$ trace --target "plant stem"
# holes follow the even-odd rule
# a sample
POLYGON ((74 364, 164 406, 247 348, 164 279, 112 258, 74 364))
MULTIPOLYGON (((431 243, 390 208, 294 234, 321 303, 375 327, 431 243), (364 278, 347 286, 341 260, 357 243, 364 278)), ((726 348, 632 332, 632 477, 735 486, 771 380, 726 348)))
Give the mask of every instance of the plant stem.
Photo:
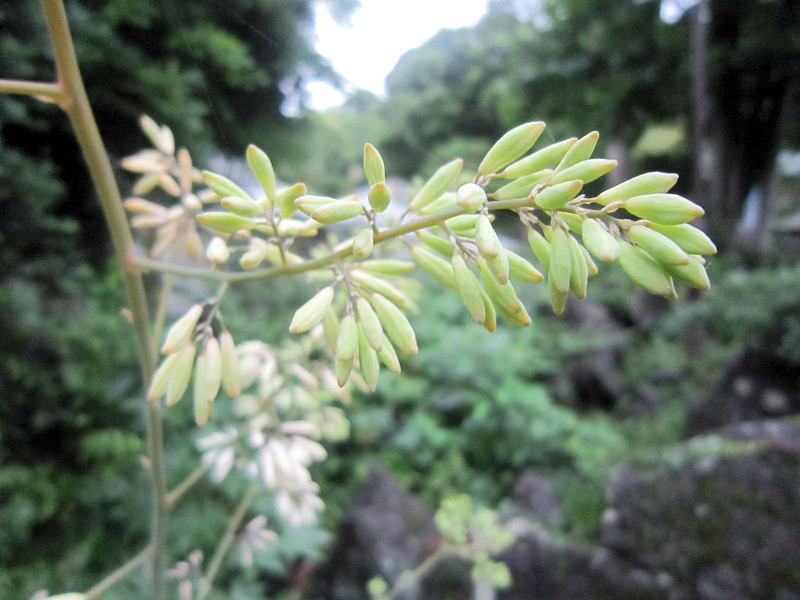
POLYGON ((85 593, 85 600, 92 600, 99 597, 101 594, 139 568, 147 561, 150 553, 150 547, 148 546, 134 557, 111 573, 85 593))
MULTIPOLYGON (((114 175, 82 81, 62 0, 41 0, 43 10, 53 48, 61 96, 59 104, 68 115, 88 167, 109 229, 116 254, 123 266, 124 285, 133 323, 143 383, 145 387, 149 385, 155 368, 155 358, 150 330, 146 295, 141 274, 130 268, 130 260, 133 255, 133 240, 114 175)), ((164 584, 164 550, 166 541, 167 515, 165 503, 166 485, 163 461, 163 427, 160 403, 150 401, 147 405, 147 436, 152 488, 152 511, 150 548, 151 600, 162 600, 164 584)))
POLYGON ((211 470, 214 463, 210 462, 202 464, 194 470, 171 491, 167 494, 165 503, 168 510, 172 510, 179 499, 197 483, 198 483, 207 472, 211 470))
POLYGON ((61 87, 55 83, 33 82, 16 80, 0 79, 0 94, 16 94, 33 96, 51 101, 60 102, 64 95, 61 87))

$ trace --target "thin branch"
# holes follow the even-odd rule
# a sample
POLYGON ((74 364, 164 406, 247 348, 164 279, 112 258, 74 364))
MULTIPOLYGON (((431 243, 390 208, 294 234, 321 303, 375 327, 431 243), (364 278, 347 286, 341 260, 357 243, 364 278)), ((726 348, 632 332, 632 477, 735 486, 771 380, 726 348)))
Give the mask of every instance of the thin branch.
POLYGON ((0 79, 0 94, 11 94, 26 95, 59 103, 64 97, 62 88, 56 83, 37 82, 18 80, 0 79))
POLYGON ((101 594, 145 564, 150 554, 150 548, 148 546, 134 557, 111 573, 85 593, 85 600, 92 600, 99 597, 101 594))
POLYGON ((210 462, 202 464, 194 470, 171 491, 167 494, 165 502, 168 510, 172 510, 180 498, 191 489, 194 485, 198 483, 207 472, 211 470, 214 462, 210 462))

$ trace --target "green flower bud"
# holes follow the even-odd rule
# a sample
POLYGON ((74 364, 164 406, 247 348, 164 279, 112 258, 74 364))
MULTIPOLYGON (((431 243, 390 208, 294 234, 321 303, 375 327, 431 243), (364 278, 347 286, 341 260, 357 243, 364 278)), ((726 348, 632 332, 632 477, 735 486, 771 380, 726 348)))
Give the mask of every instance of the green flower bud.
POLYGON ((172 372, 166 387, 166 402, 167 406, 171 406, 177 403, 183 396, 188 386, 191 375, 196 353, 196 347, 193 342, 184 347, 181 351, 177 353, 177 359, 172 369, 172 372))
POLYGON ((599 132, 595 131, 584 136, 571 145, 561 160, 556 168, 556 172, 561 171, 580 162, 590 158, 594 150, 599 137, 599 132))
POLYGON ((378 356, 384 364, 391 370, 397 373, 401 373, 401 366, 393 345, 384 332, 382 347, 378 352, 378 356))
POLYGON ((598 271, 597 267, 588 251, 584 246, 580 246, 583 255, 588 269, 588 276, 591 277, 597 275, 598 271))
POLYGON ((374 241, 373 240, 373 233, 371 229, 365 229, 360 231, 354 236, 352 244, 353 254, 356 258, 362 259, 366 259, 372 254, 374 241))
POLYGON ((544 169, 550 169, 558 164, 572 145, 578 140, 573 137, 550 145, 537 151, 530 155, 521 159, 505 168, 498 176, 507 179, 514 179, 526 176, 544 169))
POLYGON ((569 234, 560 227, 554 227, 552 231, 551 243, 550 262, 548 270, 548 286, 551 298, 551 303, 556 314, 561 314, 565 307, 567 298, 570 288, 572 261, 569 238, 569 234))
POLYGON ((382 259, 378 260, 372 260, 363 262, 358 265, 359 269, 381 277, 394 276, 407 274, 413 270, 415 266, 413 262, 389 259, 382 259))
POLYGON ((466 183, 459 188, 456 195, 456 203, 470 213, 478 211, 486 203, 487 197, 484 188, 474 183, 466 183))
POLYGON ((264 215, 264 210, 258 203, 251 199, 238 196, 230 196, 222 198, 221 203, 226 209, 235 214, 246 217, 256 217, 264 215))
POLYGON ((572 180, 580 180, 585 184, 594 181, 615 168, 618 164, 616 160, 600 159, 586 159, 562 170, 557 170, 551 181, 552 185, 572 180))
POLYGON ((257 222, 249 218, 226 212, 210 211, 212 212, 201 213, 196 215, 196 219, 200 225, 217 232, 224 233, 235 233, 242 230, 250 230, 256 227, 257 222))
POLYGON ((516 179, 487 195, 496 200, 509 200, 527 198, 535 187, 550 181, 554 171, 547 169, 516 179))
POLYGON ((194 371, 193 404, 196 423, 201 426, 206 424, 210 417, 216 392, 212 389, 214 381, 219 377, 217 381, 217 392, 221 378, 221 364, 218 374, 213 370, 217 364, 213 348, 209 350, 209 344, 207 343, 197 358, 194 371), (214 391, 213 396, 210 394, 214 391))
POLYGON ((368 192, 368 200, 372 209, 377 212, 383 212, 389 206, 391 199, 391 192, 388 186, 384 182, 380 181, 371 186, 368 192))
POLYGON ((483 323, 485 319, 485 309, 481 295, 481 288, 480 283, 477 278, 467 265, 460 253, 454 252, 451 263, 458 291, 466 307, 475 320, 479 323, 483 323))
POLYGON ((372 293, 369 299, 379 319, 384 330, 392 342, 403 352, 409 354, 417 354, 418 348, 413 328, 404 314, 398 307, 385 297, 376 293, 372 293))
POLYGON ((364 147, 364 154, 363 163, 365 173, 369 186, 373 186, 377 183, 385 181, 385 168, 383 159, 377 149, 371 144, 367 143, 364 147))
POLYGON ((578 194, 583 186, 583 182, 579 180, 568 181, 548 186, 537 193, 534 197, 534 201, 539 208, 546 210, 556 210, 561 208, 578 194))
POLYGON ((673 194, 650 194, 631 198, 623 202, 622 207, 635 216, 665 225, 677 225, 685 223, 703 215, 704 211, 701 207, 687 199, 673 194))
POLYGON ((281 218, 277 224, 277 234, 282 237, 312 237, 317 235, 318 231, 322 224, 313 220, 302 220, 287 218, 281 218))
POLYGON ((361 374, 370 392, 374 392, 377 386, 380 370, 378 358, 376 351, 371 347, 362 328, 358 326, 358 343, 359 365, 361 374))
POLYGON ((475 238, 478 249, 482 256, 486 258, 496 258, 502 247, 499 239, 491 224, 487 215, 483 214, 479 214, 476 219, 475 228, 476 235, 475 238))
POLYGON ((331 224, 347 220, 355 217, 364 213, 364 208, 360 202, 348 200, 337 200, 337 201, 321 206, 312 212, 311 218, 323 224, 331 224))
POLYGON ((659 172, 649 172, 635 177, 617 185, 603 192, 594 199, 599 203, 605 205, 613 201, 624 200, 637 196, 658 193, 665 193, 671 189, 677 180, 679 175, 659 172))
POLYGON ((353 358, 345 359, 339 359, 337 358, 334 363, 334 367, 337 383, 340 387, 344 387, 348 380, 352 370, 353 358))
MULTIPOLYGON (((311 216, 315 209, 333 203, 337 201, 335 198, 325 196, 311 195, 306 194, 300 196, 294 200, 295 207, 308 216, 311 216)), ((288 213, 284 216, 288 217, 288 213)))
POLYGON ((315 325, 321 321, 325 313, 332 302, 334 295, 334 290, 333 286, 327 286, 318 292, 308 301, 296 311, 289 328, 290 333, 300 333, 308 331, 315 325))
POLYGON ((456 207, 456 193, 448 191, 444 193, 436 199, 417 211, 422 215, 430 215, 449 210, 456 207))
POLYGON ((218 265, 223 264, 230 258, 230 251, 224 239, 220 237, 216 236, 210 240, 206 252, 206 256, 209 261, 218 265))
POLYGON ((620 265, 627 275, 636 283, 651 293, 671 299, 677 298, 672 279, 662 266, 645 251, 628 243, 622 242, 619 248, 620 252, 618 260, 620 265))
POLYGON ((203 171, 203 179, 205 183, 218 197, 222 198, 232 196, 237 196, 248 199, 252 199, 243 189, 224 176, 208 171, 203 171))
POLYGON ((704 264, 701 258, 696 255, 689 255, 689 262, 685 265, 665 265, 665 267, 670 274, 688 286, 704 290, 709 290, 711 286, 704 264))
POLYGON ((505 251, 509 265, 509 275, 510 279, 527 283, 540 283, 544 278, 543 274, 539 271, 529 262, 524 258, 517 254, 507 249, 505 251))
POLYGON ((267 254, 267 244, 255 237, 251 244, 250 249, 243 254, 240 259, 240 264, 243 269, 248 270, 258 267, 263 261, 267 254))
POLYGON ((453 186, 460 174, 463 166, 463 159, 456 159, 439 168, 415 195, 409 205, 409 211, 418 211, 428 204, 436 199, 453 186))
POLYGON ((335 355, 337 359, 343 360, 352 359, 355 355, 358 345, 358 337, 357 324, 353 313, 347 313, 341 320, 339 333, 336 345, 335 355))
POLYGON ((284 188, 277 192, 277 199, 275 204, 280 207, 280 216, 283 218, 289 218, 296 212, 297 208, 295 201, 307 194, 307 186, 303 183, 297 183, 289 187, 284 188))
POLYGON ((179 350, 192 339, 195 328, 203 312, 204 306, 201 304, 193 304, 183 316, 174 323, 168 332, 167 336, 161 350, 162 354, 171 354, 179 350))
MULTIPOLYGON (((148 400, 153 401, 164 395, 171 380, 175 372, 175 368, 180 359, 182 352, 176 352, 167 356, 162 362, 154 374, 148 392, 148 400)), ((187 344, 183 349, 193 346, 193 344, 187 344)))
POLYGON ((651 256, 663 265, 684 265, 689 263, 688 254, 666 236, 644 225, 632 225, 627 231, 631 239, 651 256))
POLYGON ((451 256, 453 249, 449 240, 431 232, 427 231, 417 231, 416 234, 418 239, 437 252, 449 258, 451 256))
POLYGON ((568 212, 558 212, 561 219, 567 226, 569 230, 580 235, 582 233, 582 229, 585 219, 582 215, 568 212))
POLYGON ((486 258, 486 261, 490 269, 499 283, 504 284, 508 283, 510 275, 510 264, 506 250, 501 246, 497 256, 493 258, 486 258))
POLYGON ((369 344, 376 352, 380 351, 383 345, 383 333, 380 321, 370 303, 364 297, 359 297, 356 302, 356 308, 360 324, 365 336, 369 344))
POLYGON ((485 259, 479 257, 479 266, 480 274, 486 293, 495 305, 503 307, 507 312, 514 313, 520 312, 523 306, 510 282, 503 284, 499 283, 490 268, 485 259))
POLYGON ((476 225, 478 217, 478 214, 462 214, 446 220, 445 224, 457 235, 468 237, 474 237, 476 234, 476 225))
POLYGON ((545 128, 545 124, 541 122, 530 122, 518 126, 505 133, 491 148, 485 156, 479 166, 478 173, 483 174, 495 173, 515 160, 531 148, 545 128))
POLYGON ((441 284, 452 289, 457 290, 456 284, 452 269, 451 263, 436 255, 421 246, 411 246, 411 253, 417 264, 430 274, 433 278, 441 284))
POLYGON ((550 244, 548 241, 542 234, 530 227, 528 227, 527 240, 528 238, 529 245, 545 271, 549 271, 551 248, 550 244))
POLYGON ((340 322, 333 308, 329 306, 324 315, 322 321, 324 337, 331 351, 335 353, 340 329, 340 322))
POLYGON ((402 292, 398 288, 388 281, 372 275, 360 269, 354 269, 349 272, 350 279, 359 286, 371 292, 375 292, 390 299, 394 303, 407 309, 411 309, 414 303, 402 292))
POLYGON ((246 158, 250 169, 261 186, 265 194, 268 201, 273 205, 277 204, 278 196, 276 190, 276 178, 272 164, 266 153, 254 145, 250 144, 246 152, 246 158))
POLYGON ((522 327, 530 326, 532 321, 524 306, 520 304, 519 311, 517 312, 511 312, 506 310, 503 305, 498 304, 496 307, 496 313, 507 322, 522 327))
POLYGON ((689 224, 669 225, 663 225, 656 223, 651 223, 647 225, 652 229, 668 237, 688 254, 705 255, 711 255, 716 254, 717 249, 712 240, 701 230, 689 224))
POLYGON ((219 339, 222 367, 221 371, 223 388, 229 397, 234 398, 239 396, 241 389, 241 378, 239 368, 238 353, 232 336, 226 329, 220 333, 219 339))
POLYGON ((612 262, 617 259, 619 252, 619 242, 606 228, 602 223, 595 219, 590 218, 585 220, 582 227, 582 240, 584 245, 598 260, 606 262, 612 262))
POLYGON ((571 262, 570 279, 570 288, 578 299, 582 299, 586 298, 587 284, 589 273, 588 265, 581 246, 573 236, 568 235, 571 262))
POLYGON ((481 286, 480 290, 481 296, 484 305, 485 317, 484 321, 482 325, 487 331, 492 332, 496 331, 497 321, 497 312, 493 304, 486 291, 481 286))

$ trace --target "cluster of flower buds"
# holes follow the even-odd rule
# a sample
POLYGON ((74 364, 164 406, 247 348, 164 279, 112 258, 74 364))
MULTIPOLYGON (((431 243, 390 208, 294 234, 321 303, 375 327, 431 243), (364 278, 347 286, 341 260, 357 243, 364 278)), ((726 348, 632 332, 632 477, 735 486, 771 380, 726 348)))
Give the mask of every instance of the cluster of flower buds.
POLYGON ((232 399, 239 395, 241 387, 237 350, 231 334, 222 327, 216 302, 192 305, 187 312, 172 325, 160 352, 166 356, 155 373, 148 394, 148 399, 154 401, 165 395, 167 406, 175 405, 184 395, 193 376, 193 394, 195 419, 198 425, 204 425, 211 415, 214 403, 221 386, 232 399))

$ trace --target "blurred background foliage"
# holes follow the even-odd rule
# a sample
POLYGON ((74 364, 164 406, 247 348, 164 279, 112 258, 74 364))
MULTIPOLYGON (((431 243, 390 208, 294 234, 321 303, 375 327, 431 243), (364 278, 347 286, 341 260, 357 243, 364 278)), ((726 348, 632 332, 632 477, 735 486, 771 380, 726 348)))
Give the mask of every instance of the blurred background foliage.
MULTIPOLYGON (((535 323, 524 331, 503 326, 492 336, 468 321, 452 294, 436 291, 414 319, 421 353, 406 362, 401 377, 386 373, 376 395, 355 395, 348 410, 353 435, 335 447, 318 472, 329 508, 323 524, 330 530, 372 461, 385 464, 404 485, 433 504, 455 492, 468 492, 489 505, 506 498, 520 470, 533 467, 553 473, 566 511, 565 530, 579 536, 596 525, 603 507, 603 486, 619 463, 646 458, 681 438, 687 402, 697 400, 742 347, 765 349, 800 364, 798 169, 778 169, 778 151, 800 147, 800 4, 789 0, 702 0, 674 23, 664 23, 656 0, 494 0, 486 17, 474 28, 445 31, 403 56, 388 79, 385 100, 359 91, 343 106, 318 115, 304 108, 303 82, 320 78, 336 83, 340 78, 313 49, 313 0, 253 0, 180 2, 67 0, 66 4, 87 88, 114 163, 146 144, 135 121, 143 112, 170 126, 199 163, 220 155, 239 155, 250 141, 266 149, 285 181, 304 180, 318 193, 341 194, 362 185, 362 145, 369 140, 383 152, 389 176, 425 176, 458 154, 473 168, 494 139, 519 121, 545 120, 547 142, 598 129, 605 154, 620 161, 621 178, 652 169, 681 172, 678 190, 707 208, 706 227, 724 252, 710 264, 713 291, 679 301, 642 324, 633 288, 616 269, 603 269, 589 293, 622 325, 618 338, 602 336, 573 319, 554 319, 535 289, 527 293, 535 323), (570 365, 610 351, 620 353, 621 395, 600 406, 581 402, 570 365)), ((0 96, 0 523, 0 597, 27 597, 39 588, 82 589, 141 548, 147 530, 147 483, 139 465, 143 431, 134 350, 124 319, 116 263, 107 263, 108 240, 81 158, 65 119, 55 107, 20 97, 0 96)), ((0 77, 51 80, 50 49, 37 3, 7 0, 0 9, 0 77)), ((292 311, 303 298, 302 281, 246 286, 231 298, 240 310, 227 312, 226 321, 238 339, 281 340, 292 311)), ((173 523, 174 561, 216 536, 235 497, 209 485, 183 504, 173 523)), ((180 409, 169 412, 170 480, 177 481, 196 465, 191 418, 180 409)), ((257 565, 237 578, 221 579, 233 597, 248 597, 267 584, 257 565)), ((262 563, 276 573, 291 565, 297 546, 262 563)), ((293 537, 306 551, 325 540, 320 530, 293 537)), ((343 19, 358 0, 326 0, 343 19)), ((136 581, 117 589, 119 599, 142 595, 136 581)), ((120 172, 123 194, 131 182, 120 172)))

